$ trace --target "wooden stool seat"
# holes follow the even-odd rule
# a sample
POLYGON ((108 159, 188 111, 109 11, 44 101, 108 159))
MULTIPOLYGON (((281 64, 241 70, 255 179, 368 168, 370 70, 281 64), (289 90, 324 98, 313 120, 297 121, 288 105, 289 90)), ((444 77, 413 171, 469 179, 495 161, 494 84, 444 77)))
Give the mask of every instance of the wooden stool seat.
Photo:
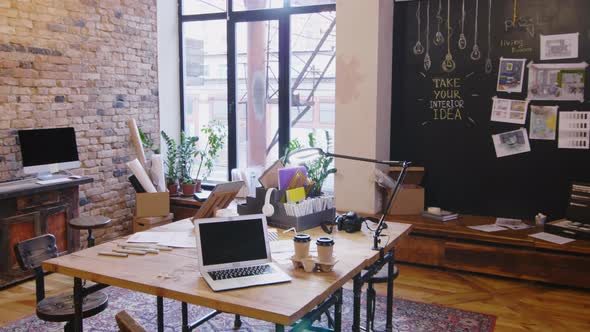
POLYGON ((69 224, 72 228, 84 230, 102 228, 107 226, 112 220, 108 218, 103 216, 84 216, 76 218, 69 220, 69 224))
MULTIPOLYGON (((37 305, 36 313, 39 318, 46 321, 55 322, 68 322, 74 320, 74 311, 73 294, 64 294, 43 299, 37 305)), ((108 304, 108 296, 104 293, 99 291, 88 295, 83 298, 83 317, 86 318, 98 314, 107 308, 108 304)))
POLYGON ((69 226, 76 229, 86 230, 88 231, 88 235, 87 239, 88 243, 88 247, 93 247, 95 243, 94 238, 92 234, 93 229, 101 228, 105 227, 111 223, 111 219, 107 218, 103 216, 85 216, 81 217, 75 218, 69 221, 69 226))

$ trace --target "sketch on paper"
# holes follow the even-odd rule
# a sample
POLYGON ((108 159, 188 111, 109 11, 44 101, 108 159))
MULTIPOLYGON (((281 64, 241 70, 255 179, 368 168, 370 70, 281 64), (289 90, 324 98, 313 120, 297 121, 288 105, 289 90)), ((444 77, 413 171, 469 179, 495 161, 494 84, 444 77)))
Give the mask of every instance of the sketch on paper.
POLYGON ((494 97, 491 117, 491 121, 512 123, 519 124, 524 124, 526 120, 526 116, 528 105, 528 100, 517 100, 503 99, 494 97))
POLYGON ((558 148, 567 149, 589 149, 590 137, 590 112, 579 112, 576 111, 572 112, 560 112, 559 119, 559 133, 558 148))
POLYGON ((576 100, 582 102, 584 98, 586 71, 587 62, 566 64, 529 64, 528 98, 532 100, 576 100))
POLYGON ((515 59, 501 58, 500 61, 498 78, 497 85, 497 92, 522 92, 523 80, 525 64, 526 64, 526 59, 515 59))
POLYGON ((555 140, 556 136, 557 120, 557 116, 558 106, 535 106, 531 106, 530 131, 530 139, 543 140, 555 140))
POLYGON ((578 49, 579 33, 572 33, 568 34, 548 35, 541 35, 540 38, 541 45, 540 46, 541 51, 540 52, 541 60, 548 60, 565 59, 578 58, 578 49))
POLYGON ((492 136, 493 141, 496 153, 497 158, 528 152, 530 152, 530 147, 528 137, 526 129, 522 128, 521 129, 513 131, 506 132, 492 136))

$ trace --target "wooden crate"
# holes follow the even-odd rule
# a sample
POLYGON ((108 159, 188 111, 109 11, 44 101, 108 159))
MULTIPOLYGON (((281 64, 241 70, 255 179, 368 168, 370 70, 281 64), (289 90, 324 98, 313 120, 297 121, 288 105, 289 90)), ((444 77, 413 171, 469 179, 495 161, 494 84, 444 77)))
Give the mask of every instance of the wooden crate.
POLYGON ((133 217, 133 233, 149 230, 149 229, 171 223, 174 215, 171 213, 169 213, 168 216, 158 217, 133 217))

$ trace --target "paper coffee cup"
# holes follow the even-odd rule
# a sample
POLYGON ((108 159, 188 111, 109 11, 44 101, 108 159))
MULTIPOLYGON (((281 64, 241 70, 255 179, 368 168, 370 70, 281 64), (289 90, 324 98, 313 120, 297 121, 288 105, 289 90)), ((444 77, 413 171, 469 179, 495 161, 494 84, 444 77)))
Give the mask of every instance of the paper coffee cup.
POLYGON ((310 235, 306 234, 298 234, 293 238, 294 242, 295 254, 295 258, 299 259, 303 259, 308 257, 309 255, 309 250, 311 239, 310 235))
POLYGON ((318 253, 318 258, 320 262, 331 262, 333 257, 334 240, 332 238, 328 237, 319 237, 316 242, 318 253))

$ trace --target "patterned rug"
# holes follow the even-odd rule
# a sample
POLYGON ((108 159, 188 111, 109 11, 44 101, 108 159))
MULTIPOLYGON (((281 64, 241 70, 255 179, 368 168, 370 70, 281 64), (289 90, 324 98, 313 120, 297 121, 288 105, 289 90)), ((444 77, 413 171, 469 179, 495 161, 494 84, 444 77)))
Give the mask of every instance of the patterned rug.
MULTIPOLYGON (((493 331, 496 319, 494 316, 472 312, 441 306, 405 300, 396 298, 394 302, 394 331, 424 332, 484 332, 493 331)), ((125 310, 129 313, 149 331, 156 331, 156 297, 113 287, 104 290, 109 296, 109 307, 101 313, 84 321, 85 331, 99 332, 118 331, 114 317, 117 312, 125 310)), ((63 331, 63 324, 43 322, 34 315, 0 328, 0 332, 44 332, 63 331)), ((181 331, 180 325, 181 317, 181 306, 180 302, 164 299, 164 306, 165 332, 181 331)), ((221 314, 198 328, 195 331, 232 331, 234 316, 229 314, 221 314)), ((344 289, 343 324, 343 331, 350 331, 352 322, 352 291, 344 289)), ((239 331, 274 331, 274 325, 258 320, 242 317, 243 325, 239 331)), ((375 320, 375 326, 377 330, 384 330, 384 320, 386 304, 386 297, 377 297, 377 314, 375 320)), ((189 319, 193 321, 211 310, 196 306, 189 306, 189 319)), ((319 326, 326 326, 328 321, 324 317, 319 326)))

